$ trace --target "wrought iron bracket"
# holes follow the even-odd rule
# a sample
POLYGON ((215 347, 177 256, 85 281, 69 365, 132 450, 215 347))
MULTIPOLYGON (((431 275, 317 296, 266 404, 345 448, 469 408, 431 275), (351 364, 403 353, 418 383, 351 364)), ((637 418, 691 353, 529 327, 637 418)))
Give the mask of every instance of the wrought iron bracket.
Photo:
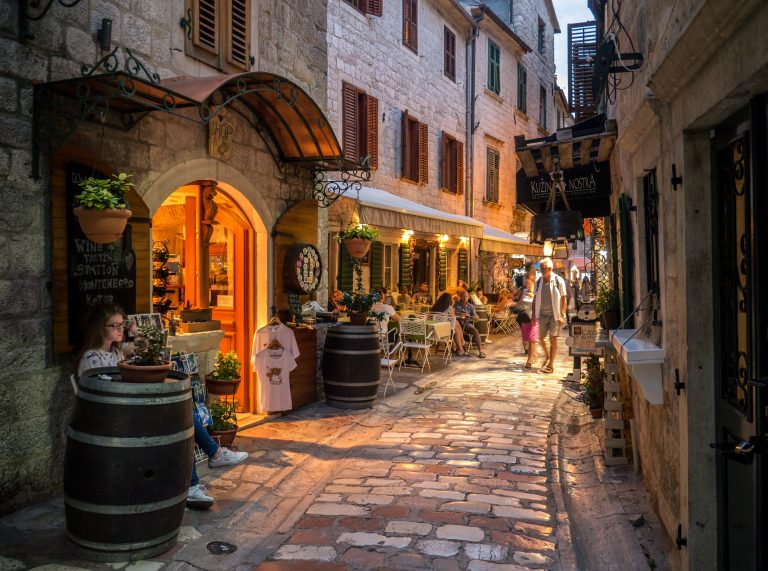
POLYGON ((314 171, 314 185, 313 196, 317 200, 321 208, 327 208, 339 198, 350 190, 355 190, 359 191, 362 187, 362 183, 370 180, 371 173, 369 163, 369 157, 364 157, 361 161, 361 169, 348 171, 340 168, 338 171, 330 171, 339 173, 339 177, 332 179, 327 177, 329 171, 317 170, 314 171))
MULTIPOLYGON (((18 40, 32 39, 34 36, 29 30, 29 21, 41 21, 47 14, 55 0, 18 0, 17 6, 18 8, 17 18, 18 28, 18 40), (41 10, 36 14, 31 14, 28 8, 39 9, 41 4, 45 4, 41 10)), ((76 7, 82 0, 57 0, 60 5, 66 8, 76 7)))
POLYGON ((682 382, 680 382, 679 369, 675 369, 675 382, 673 386, 678 396, 682 393, 680 392, 685 389, 686 383, 682 382))
POLYGON ((674 191, 678 191, 677 190, 678 185, 682 185, 683 181, 683 177, 678 175, 676 169, 676 164, 672 163, 672 176, 670 180, 674 191))
POLYGON ((678 524, 676 536, 675 541, 676 547, 677 545, 678 550, 682 550, 682 547, 687 546, 687 537, 682 536, 682 524, 678 524))
POLYGON ((187 9, 187 17, 181 17, 179 23, 180 27, 186 31, 187 39, 192 40, 192 35, 193 31, 192 24, 193 18, 191 9, 187 9))

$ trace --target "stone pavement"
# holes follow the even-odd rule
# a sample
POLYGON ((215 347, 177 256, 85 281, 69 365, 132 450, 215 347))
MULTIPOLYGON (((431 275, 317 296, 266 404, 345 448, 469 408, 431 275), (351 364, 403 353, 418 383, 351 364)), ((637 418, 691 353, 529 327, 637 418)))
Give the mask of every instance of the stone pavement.
MULTIPOLYGON (((66 544, 61 498, 0 518, 0 569, 96 569, 159 570, 354 571, 380 569, 458 571, 495 571, 599 569, 579 566, 564 501, 560 473, 568 474, 567 449, 549 455, 554 405, 562 395, 560 379, 569 368, 564 356, 551 376, 523 368, 519 336, 506 336, 487 347, 488 359, 460 358, 447 368, 436 363, 432 373, 396 372, 399 389, 367 411, 339 411, 321 403, 239 433, 237 444, 251 456, 244 464, 227 469, 199 470, 217 504, 207 513, 187 510, 178 546, 157 558, 138 563, 101 565, 74 559, 66 544), (232 546, 224 553, 216 552, 218 541, 232 546)), ((647 569, 641 556, 623 569, 647 569)), ((587 412, 581 404, 577 414, 586 422, 587 412)), ((629 545, 633 554, 640 547, 629 545)))

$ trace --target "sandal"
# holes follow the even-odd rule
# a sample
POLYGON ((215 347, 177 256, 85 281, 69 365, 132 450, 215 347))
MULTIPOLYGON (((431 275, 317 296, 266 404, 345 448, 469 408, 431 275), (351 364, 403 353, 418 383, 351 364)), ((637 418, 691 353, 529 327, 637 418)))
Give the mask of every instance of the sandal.
POLYGON ((533 368, 532 367, 532 363, 529 361, 527 361, 524 366, 524 368, 529 369, 533 368))
POLYGON ((553 373, 553 367, 550 365, 546 365, 542 370, 542 372, 547 373, 553 373))
POLYGON ((481 359, 486 357, 486 354, 482 351, 478 353, 478 357, 481 358, 481 359))

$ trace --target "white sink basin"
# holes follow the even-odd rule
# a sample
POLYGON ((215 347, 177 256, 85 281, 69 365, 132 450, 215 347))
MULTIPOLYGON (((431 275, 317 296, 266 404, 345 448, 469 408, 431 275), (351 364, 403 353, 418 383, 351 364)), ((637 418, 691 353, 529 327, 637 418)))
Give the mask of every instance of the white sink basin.
POLYGON ((641 387, 644 398, 651 404, 658 405, 664 403, 661 366, 665 358, 665 353, 663 349, 647 340, 637 337, 637 329, 625 329, 609 331, 609 338, 615 350, 627 367, 631 375, 641 387))

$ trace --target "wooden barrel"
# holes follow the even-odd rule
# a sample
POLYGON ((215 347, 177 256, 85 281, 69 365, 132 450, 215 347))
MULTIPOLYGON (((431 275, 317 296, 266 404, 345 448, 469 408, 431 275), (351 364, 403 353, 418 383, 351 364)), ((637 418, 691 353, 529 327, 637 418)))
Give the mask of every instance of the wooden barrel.
POLYGON ((323 376, 327 404, 338 408, 353 409, 367 408, 372 406, 377 396, 380 376, 381 360, 378 329, 375 325, 355 326, 345 324, 328 328, 323 356, 323 376))
POLYGON ((474 325, 478 331, 480 335, 482 341, 485 342, 489 332, 489 311, 488 306, 480 305, 475 307, 478 317, 474 325))
POLYGON ((164 383, 121 383, 118 368, 92 369, 81 378, 72 421, 68 430, 64 470, 65 511, 68 537, 77 555, 91 560, 105 562, 132 561, 145 559, 166 551, 174 545, 183 517, 191 477, 194 431, 192 419, 191 385, 187 375, 172 370, 164 383))

